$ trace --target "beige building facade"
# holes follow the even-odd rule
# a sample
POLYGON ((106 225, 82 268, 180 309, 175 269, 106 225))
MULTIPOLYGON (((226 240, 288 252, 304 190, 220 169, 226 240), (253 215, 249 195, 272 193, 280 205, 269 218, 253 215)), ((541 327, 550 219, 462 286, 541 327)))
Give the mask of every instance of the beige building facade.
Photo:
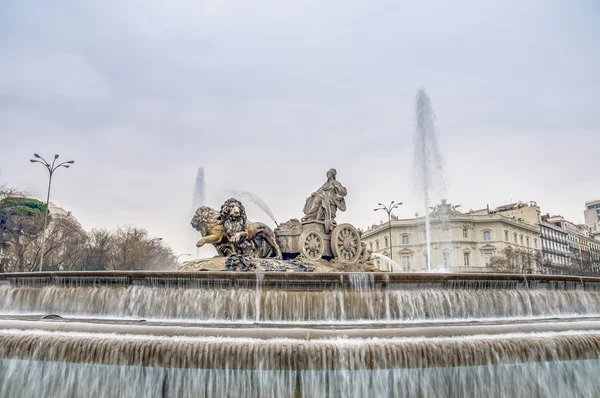
MULTIPOLYGON (((444 201, 435 207, 430 215, 431 269, 446 269, 456 272, 488 272, 491 259, 507 247, 529 250, 541 250, 539 227, 525 222, 522 218, 497 214, 490 214, 487 210, 462 213, 454 206, 444 201)), ((427 241, 425 216, 409 219, 400 219, 372 227, 363 232, 362 239, 374 253, 389 257, 391 250, 392 259, 405 271, 423 271, 427 269, 427 241), (391 243, 389 238, 391 229, 391 243)), ((394 270, 388 262, 380 258, 375 258, 376 265, 383 270, 394 270)))

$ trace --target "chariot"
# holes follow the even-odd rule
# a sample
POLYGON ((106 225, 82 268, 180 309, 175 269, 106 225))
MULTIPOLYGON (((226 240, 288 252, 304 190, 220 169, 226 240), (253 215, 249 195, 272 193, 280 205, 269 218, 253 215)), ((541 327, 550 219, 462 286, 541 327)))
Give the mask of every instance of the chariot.
POLYGON ((358 262, 364 254, 365 247, 361 241, 361 234, 354 226, 346 223, 334 226, 330 233, 326 232, 325 222, 319 220, 301 221, 293 219, 280 225, 274 230, 277 242, 285 259, 291 259, 301 255, 311 260, 317 260, 323 258, 327 260, 336 260, 351 264, 358 262))

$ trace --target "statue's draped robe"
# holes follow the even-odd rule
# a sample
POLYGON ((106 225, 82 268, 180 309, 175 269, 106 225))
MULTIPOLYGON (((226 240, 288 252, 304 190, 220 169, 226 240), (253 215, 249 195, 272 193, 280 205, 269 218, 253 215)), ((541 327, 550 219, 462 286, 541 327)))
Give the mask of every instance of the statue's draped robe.
POLYGON ((346 211, 346 205, 344 197, 346 196, 347 192, 346 188, 341 185, 337 180, 329 180, 307 199, 303 211, 306 214, 302 221, 319 220, 325 221, 325 231, 330 232, 335 224, 336 210, 346 211))

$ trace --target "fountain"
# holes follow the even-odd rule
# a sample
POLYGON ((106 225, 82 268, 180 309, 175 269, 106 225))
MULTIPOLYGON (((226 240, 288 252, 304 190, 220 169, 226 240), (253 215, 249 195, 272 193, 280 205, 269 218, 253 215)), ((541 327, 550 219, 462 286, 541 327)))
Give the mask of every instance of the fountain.
POLYGON ((348 273, 124 272, 0 274, 0 396, 220 396, 224 395, 288 397, 339 396, 594 396, 599 388, 600 354, 600 279, 593 278, 483 274, 348 273))
POLYGON ((279 225, 276 220, 273 213, 270 208, 264 200, 256 195, 250 192, 241 190, 236 190, 228 189, 224 191, 232 196, 241 198, 246 199, 261 209, 277 226, 279 225))
POLYGON ((444 181, 442 169, 443 160, 439 149, 437 135, 434 124, 435 116, 431 105, 431 101, 425 90, 421 88, 417 92, 415 109, 416 119, 414 160, 415 180, 417 191, 423 203, 425 214, 425 221, 427 260, 427 270, 431 270, 431 248, 430 225, 430 205, 433 194, 442 192, 444 188, 444 181))
POLYGON ((387 256, 377 253, 371 253, 371 256, 379 259, 387 263, 392 268, 392 272, 402 272, 403 270, 401 266, 395 261, 391 259, 387 256))
POLYGON ((355 272, 370 253, 361 249, 360 233, 348 224, 336 224, 335 211, 345 211, 346 190, 330 169, 325 183, 305 200, 304 217, 283 223, 276 229, 246 219, 243 204, 232 197, 218 211, 201 205, 191 223, 202 232, 202 243, 215 245, 227 269, 257 272, 204 271, 200 272, 49 272, 0 274, 0 396, 189 397, 394 397, 398 396, 449 397, 478 396, 596 396, 600 383, 600 278, 564 276, 493 274, 355 272), (314 272, 313 264, 330 264, 330 272, 314 272))
MULTIPOLYGON (((206 204, 206 186, 205 179, 204 170, 203 166, 200 166, 197 171, 194 187, 192 202, 192 211, 206 204)), ((196 232, 193 236, 193 240, 195 241, 202 237, 196 232)), ((200 248, 196 248, 196 258, 200 258, 200 248)))

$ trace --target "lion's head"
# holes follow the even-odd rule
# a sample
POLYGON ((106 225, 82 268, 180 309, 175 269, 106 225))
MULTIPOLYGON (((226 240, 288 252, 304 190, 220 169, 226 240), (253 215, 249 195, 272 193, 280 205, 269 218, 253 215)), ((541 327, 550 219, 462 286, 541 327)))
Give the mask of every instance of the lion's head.
POLYGON ((220 213, 219 218, 222 222, 226 222, 226 221, 238 223, 245 227, 247 221, 247 217, 246 212, 244 207, 240 201, 234 198, 230 198, 222 205, 220 213))
POLYGON ((219 212, 209 207, 205 206, 200 206, 196 211, 194 215, 191 220, 191 226, 202 234, 202 236, 207 236, 209 228, 218 224, 219 224, 219 212))

